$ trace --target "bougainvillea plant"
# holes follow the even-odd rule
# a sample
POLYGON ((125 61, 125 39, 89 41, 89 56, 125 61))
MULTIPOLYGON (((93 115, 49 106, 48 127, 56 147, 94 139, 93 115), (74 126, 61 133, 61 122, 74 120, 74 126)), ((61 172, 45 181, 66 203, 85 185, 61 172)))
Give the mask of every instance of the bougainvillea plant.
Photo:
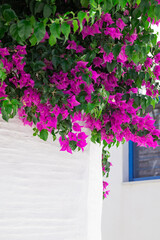
MULTIPOLYGON (((160 17, 160 0, 119 0, 75 0, 58 0, 7 1, 3 1, 0 10, 0 106, 2 117, 6 121, 18 114, 24 124, 33 127, 34 135, 46 141, 50 133, 53 137, 53 142, 58 136, 61 150, 71 153, 76 150, 84 151, 89 137, 85 132, 85 128, 89 128, 91 132, 90 140, 95 143, 103 143, 103 152, 102 161, 103 175, 107 177, 109 173, 111 164, 108 160, 109 154, 108 149, 114 145, 118 147, 120 143, 131 140, 141 146, 156 147, 160 132, 154 125, 154 121, 149 114, 144 114, 147 106, 156 104, 159 100, 160 50, 160 44, 157 40, 157 36, 152 29, 152 24, 158 24, 160 17)), ((107 182, 103 181, 104 190, 103 194, 104 198, 108 195, 107 182)))

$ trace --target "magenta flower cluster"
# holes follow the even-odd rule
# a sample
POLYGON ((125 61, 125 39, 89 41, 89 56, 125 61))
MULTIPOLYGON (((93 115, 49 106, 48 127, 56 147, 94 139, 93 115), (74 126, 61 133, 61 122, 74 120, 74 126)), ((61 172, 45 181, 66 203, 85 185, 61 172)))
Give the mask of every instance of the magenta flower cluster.
MULTIPOLYGON (((69 72, 66 72, 61 69, 57 72, 50 59, 43 58, 44 65, 40 71, 47 73, 48 70, 48 85, 54 88, 51 96, 57 98, 56 92, 62 92, 64 96, 59 96, 60 101, 53 105, 49 96, 46 102, 42 102, 42 92, 35 87, 35 79, 32 79, 31 74, 25 71, 25 63, 24 58, 27 54, 25 46, 16 46, 13 50, 2 46, 0 49, 1 62, 7 74, 7 79, 0 85, 0 98, 10 98, 7 88, 10 84, 21 91, 22 96, 15 95, 15 98, 19 98, 21 105, 18 110, 18 114, 23 123, 31 126, 35 125, 39 133, 46 129, 50 133, 59 133, 59 119, 64 122, 69 120, 71 125, 65 136, 59 136, 59 142, 61 147, 60 151, 66 151, 70 153, 77 148, 83 152, 87 144, 87 140, 88 136, 85 132, 85 128, 90 129, 92 133, 99 133, 100 137, 100 141, 104 141, 108 144, 112 144, 115 140, 120 142, 124 140, 128 141, 131 140, 141 146, 147 146, 155 148, 157 145, 156 139, 160 137, 160 131, 154 125, 154 121, 148 114, 143 117, 139 116, 141 107, 134 107, 134 98, 130 98, 134 94, 139 94, 139 88, 144 87, 147 95, 153 98, 158 96, 158 91, 155 86, 155 81, 160 79, 160 52, 153 56, 146 56, 145 62, 136 64, 130 60, 126 53, 126 47, 134 45, 139 36, 136 29, 130 34, 123 35, 126 26, 125 22, 120 18, 116 20, 112 19, 111 14, 106 13, 91 26, 87 25, 86 20, 83 21, 83 29, 80 36, 81 40, 81 45, 73 40, 68 40, 65 46, 65 53, 59 57, 66 60, 68 55, 71 57, 76 55, 77 59, 69 72), (96 49, 96 54, 91 62, 86 61, 81 57, 89 50, 95 50, 91 44, 83 44, 88 37, 102 36, 113 41, 121 41, 121 46, 118 54, 116 57, 113 51, 107 52, 103 46, 99 44, 96 49), (125 82, 123 78, 129 70, 135 70, 137 73, 142 70, 146 72, 152 69, 154 82, 143 80, 140 87, 136 87, 134 83, 134 79, 128 78, 125 82), (115 60, 117 64, 111 71, 106 71, 108 64, 112 64, 115 60), (120 82, 117 75, 118 65, 121 66, 122 72, 121 71, 122 80, 120 82), (30 109, 37 121, 33 123, 33 119, 26 109, 30 109), (94 96, 98 97, 98 102, 94 107, 94 96), (127 93, 130 97, 128 100, 124 97, 127 93), (83 103, 86 107, 78 109, 83 103), (98 112, 98 118, 94 110, 95 108, 98 112), (90 110, 87 109, 91 106, 90 110)), ((106 190, 108 184, 103 181, 104 193, 104 198, 110 192, 106 190)), ((49 36, 47 32, 41 44, 45 43, 49 36)), ((124 17, 129 14, 128 10, 125 10, 124 17)), ((105 172, 105 166, 103 166, 103 172, 105 172)))

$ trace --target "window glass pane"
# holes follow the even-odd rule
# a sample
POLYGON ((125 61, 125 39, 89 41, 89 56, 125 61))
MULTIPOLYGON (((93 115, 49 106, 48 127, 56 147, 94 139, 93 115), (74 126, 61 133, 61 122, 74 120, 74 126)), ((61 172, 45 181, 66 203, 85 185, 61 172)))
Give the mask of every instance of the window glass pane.
MULTIPOLYGON (((160 176, 160 147, 158 147, 155 149, 151 148, 141 147, 137 146, 137 144, 133 144, 133 177, 135 178, 139 178, 156 176, 160 176)), ((160 130, 160 103, 158 104, 157 104, 155 109, 153 111, 153 107, 152 106, 148 107, 147 111, 145 112, 149 112, 152 117, 156 120, 155 124, 160 130)), ((160 139, 158 142, 159 146, 160 144, 160 139)))

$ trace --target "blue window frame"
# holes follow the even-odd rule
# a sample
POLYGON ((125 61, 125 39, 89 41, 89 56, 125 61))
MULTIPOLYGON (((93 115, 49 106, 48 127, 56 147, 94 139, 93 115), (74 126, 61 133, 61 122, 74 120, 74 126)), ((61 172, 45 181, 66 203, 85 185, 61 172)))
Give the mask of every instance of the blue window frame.
MULTIPOLYGON (((140 147, 136 144, 131 141, 129 143, 129 181, 136 181, 145 180, 156 179, 160 179, 160 147, 155 148, 157 149, 150 148, 140 147)), ((160 103, 158 103, 155 108, 154 110, 152 106, 149 106, 146 112, 149 112, 152 117, 156 120, 154 125, 157 125, 157 128, 160 128, 160 103)), ((160 139, 158 142, 159 146, 160 144, 160 139)))

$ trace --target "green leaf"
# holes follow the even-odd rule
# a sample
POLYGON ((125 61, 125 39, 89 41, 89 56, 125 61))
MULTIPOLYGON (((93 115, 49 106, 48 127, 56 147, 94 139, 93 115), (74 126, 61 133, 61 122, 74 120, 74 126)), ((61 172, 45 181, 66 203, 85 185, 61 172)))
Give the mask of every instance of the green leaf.
POLYGON ((57 69, 58 66, 60 62, 60 57, 55 54, 52 54, 52 62, 55 69, 57 69))
POLYGON ((31 46, 32 46, 36 45, 37 41, 37 39, 35 35, 36 34, 32 34, 32 35, 29 40, 31 44, 31 46))
POLYGON ((2 12, 6 9, 10 9, 12 7, 8 4, 2 4, 1 7, 2 12))
POLYGON ((154 12, 155 10, 155 6, 152 6, 151 4, 149 11, 147 13, 147 17, 151 17, 152 19, 155 18, 155 12, 154 12))
POLYGON ((42 2, 36 2, 34 10, 34 14, 36 15, 38 13, 42 12, 44 7, 44 3, 42 2))
POLYGON ((130 58, 132 58, 132 55, 134 50, 134 46, 132 46, 128 45, 127 47, 126 45, 125 51, 126 55, 130 58))
POLYGON ((20 102, 16 99, 12 99, 11 102, 13 105, 20 105, 20 102))
POLYGON ((19 30, 17 24, 15 24, 15 23, 11 25, 9 30, 10 34, 14 40, 15 39, 17 42, 21 42, 21 38, 19 36, 19 30))
POLYGON ((102 45, 103 48, 106 53, 109 54, 111 52, 111 48, 109 44, 105 43, 106 44, 102 45))
POLYGON ((143 0, 141 0, 141 2, 139 6, 142 13, 145 15, 148 11, 150 7, 149 1, 143 0))
POLYGON ((154 10, 155 15, 156 15, 158 21, 160 18, 160 5, 157 5, 154 10))
POLYGON ((47 141, 48 137, 48 131, 46 129, 42 129, 39 136, 42 140, 47 141))
POLYGON ((52 35, 56 38, 59 38, 60 39, 61 30, 60 25, 59 23, 54 23, 50 26, 50 30, 51 34, 52 35))
POLYGON ((34 30, 34 34, 36 38, 38 43, 44 38, 46 31, 44 24, 40 22, 38 22, 37 21, 36 26, 34 30))
POLYGON ((43 12, 44 19, 45 18, 51 17, 50 16, 52 13, 52 9, 50 5, 46 4, 44 7, 43 12))
POLYGON ((74 151, 77 147, 77 143, 74 141, 70 141, 69 144, 70 148, 74 151))
POLYGON ((19 37, 23 40, 27 40, 25 39, 29 38, 32 33, 32 26, 30 22, 31 21, 24 20, 22 20, 18 22, 18 31, 19 37))
POLYGON ((4 70, 0 70, 0 79, 2 83, 6 78, 7 76, 4 70))
POLYGON ((112 61, 112 63, 107 62, 107 69, 110 74, 114 69, 116 65, 116 61, 112 61))
POLYGON ((137 19, 141 16, 141 12, 139 8, 135 8, 135 10, 133 12, 133 16, 136 20, 137 19))
POLYGON ((41 61, 36 61, 33 65, 33 71, 37 72, 41 70, 42 70, 43 67, 45 67, 45 63, 41 61))
POLYGON ((77 20, 73 20, 72 25, 73 23, 73 28, 74 34, 78 29, 79 28, 77 20))
POLYGON ((139 60, 139 55, 136 53, 134 53, 132 57, 132 61, 136 64, 138 64, 139 60))
POLYGON ((112 10, 113 2, 112 0, 111 0, 106 0, 104 1, 103 10, 106 12, 104 13, 108 12, 111 8, 112 10))
POLYGON ((65 40, 67 40, 71 30, 70 25, 65 22, 63 22, 61 26, 61 30, 65 37, 65 40))
POLYGON ((7 114, 11 114, 12 110, 12 104, 8 104, 5 106, 5 110, 7 114))
POLYGON ((80 32, 83 28, 83 27, 82 23, 85 17, 86 17, 86 13, 82 11, 81 10, 78 14, 78 19, 80 23, 80 32))
POLYGON ((87 8, 89 4, 89 0, 80 0, 82 7, 87 8))
POLYGON ((119 54, 121 50, 121 45, 116 44, 113 48, 112 53, 113 51, 114 58, 116 59, 119 54))
POLYGON ((119 3, 122 8, 124 8, 126 5, 128 1, 126 0, 119 0, 119 3))
POLYGON ((84 80, 87 84, 91 84, 91 80, 88 74, 83 73, 82 76, 83 82, 84 80))
POLYGON ((151 37, 151 42, 153 45, 154 47, 157 43, 157 38, 158 38, 156 34, 152 34, 151 37))
POLYGON ((4 25, 4 24, 1 20, 0 22, 0 39, 2 39, 4 37, 5 33, 6 31, 7 33, 8 27, 9 26, 4 25))
POLYGON ((17 17, 15 12, 13 11, 15 10, 10 9, 6 9, 3 11, 3 15, 4 19, 8 22, 12 22, 11 21, 16 19, 17 17))
POLYGON ((7 112, 6 112, 4 107, 1 108, 2 117, 4 120, 8 122, 9 118, 7 112))
POLYGON ((52 46, 56 44, 57 40, 55 36, 53 35, 51 35, 49 39, 49 43, 51 47, 52 46))
POLYGON ((69 70, 68 66, 69 67, 68 61, 64 60, 61 62, 61 64, 63 72, 68 72, 69 70))
POLYGON ((156 104, 154 99, 152 99, 151 104, 155 110, 155 104, 156 104))

